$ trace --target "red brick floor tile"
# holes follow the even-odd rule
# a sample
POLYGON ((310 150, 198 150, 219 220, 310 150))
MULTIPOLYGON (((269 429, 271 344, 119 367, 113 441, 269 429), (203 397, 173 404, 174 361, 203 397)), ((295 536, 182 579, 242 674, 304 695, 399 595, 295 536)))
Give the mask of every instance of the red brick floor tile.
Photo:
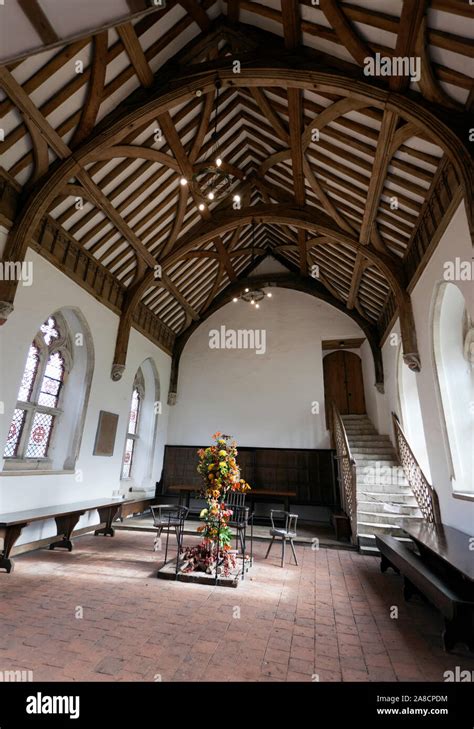
POLYGON ((368 673, 364 671, 352 669, 350 668, 346 669, 342 668, 342 678, 344 682, 366 682, 369 678, 368 673))
POLYGON ((261 672, 263 676, 284 680, 286 677, 288 670, 287 666, 285 664, 267 661, 263 661, 262 666, 261 672))
POLYGON ((268 647, 265 653, 265 661, 272 662, 280 663, 286 665, 288 664, 290 656, 289 651, 273 649, 268 647))

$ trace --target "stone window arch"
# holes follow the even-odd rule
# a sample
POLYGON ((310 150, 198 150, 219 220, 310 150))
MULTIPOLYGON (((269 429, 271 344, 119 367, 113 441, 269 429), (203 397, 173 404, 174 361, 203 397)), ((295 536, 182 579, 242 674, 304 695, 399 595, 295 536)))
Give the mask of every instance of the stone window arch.
POLYGON ((468 311, 465 299, 459 287, 452 282, 441 282, 435 292, 432 313, 432 354, 434 367, 435 387, 443 436, 452 486, 454 492, 474 494, 474 476, 473 421, 472 402, 474 402, 474 369, 473 365, 474 353, 474 331, 472 319, 468 311))
POLYGON ((3 470, 59 471, 73 470, 78 456, 93 370, 93 356, 92 341, 85 321, 79 313, 72 309, 63 309, 48 316, 35 335, 29 347, 17 396, 17 400, 3 452, 4 464, 3 470))

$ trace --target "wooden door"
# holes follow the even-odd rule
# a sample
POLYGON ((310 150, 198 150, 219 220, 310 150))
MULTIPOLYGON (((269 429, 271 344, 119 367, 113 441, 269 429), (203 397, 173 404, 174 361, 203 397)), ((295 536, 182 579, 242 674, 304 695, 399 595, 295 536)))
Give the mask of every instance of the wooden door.
POLYGON ((326 422, 329 423, 330 403, 334 401, 341 414, 362 414, 366 413, 361 361, 357 355, 351 352, 340 350, 325 356, 323 360, 324 387, 326 415, 326 422))

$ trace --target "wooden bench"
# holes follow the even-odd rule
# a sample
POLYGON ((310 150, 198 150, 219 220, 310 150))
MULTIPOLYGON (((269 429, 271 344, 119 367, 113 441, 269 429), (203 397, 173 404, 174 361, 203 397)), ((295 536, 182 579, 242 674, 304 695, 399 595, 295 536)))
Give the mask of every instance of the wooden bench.
POLYGON ((419 593, 443 613, 445 621, 445 628, 442 635, 445 651, 451 651, 459 641, 466 643, 470 651, 474 651, 474 602, 471 586, 467 583, 453 579, 449 579, 446 575, 440 575, 432 566, 428 566, 418 554, 410 547, 391 536, 385 535, 376 535, 376 544, 381 554, 380 568, 384 573, 389 566, 404 577, 404 599, 409 600, 414 593, 419 593))
POLYGON ((133 503, 138 510, 144 503, 143 499, 132 500, 112 499, 96 499, 65 505, 53 506, 8 513, 0 515, 0 535, 4 540, 3 550, 0 556, 0 567, 11 573, 14 568, 14 563, 10 556, 11 552, 23 529, 32 523, 54 518, 57 526, 57 535, 60 539, 51 543, 48 549, 62 548, 72 551, 73 545, 71 535, 81 516, 88 511, 97 510, 99 514, 100 524, 95 530, 95 535, 114 536, 113 520, 122 512, 129 514, 133 503))

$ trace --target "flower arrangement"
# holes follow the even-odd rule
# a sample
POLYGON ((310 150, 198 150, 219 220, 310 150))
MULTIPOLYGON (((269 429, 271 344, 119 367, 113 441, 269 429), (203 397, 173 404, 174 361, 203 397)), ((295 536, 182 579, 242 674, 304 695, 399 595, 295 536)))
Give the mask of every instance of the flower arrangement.
POLYGON ((251 487, 240 476, 240 470, 237 464, 237 444, 230 436, 217 432, 212 437, 214 445, 198 450, 199 463, 197 469, 203 480, 202 494, 207 499, 207 507, 199 514, 204 523, 197 528, 202 537, 202 542, 196 547, 189 548, 185 551, 184 558, 187 563, 182 569, 186 572, 202 569, 208 573, 221 566, 224 575, 228 575, 236 565, 235 555, 231 553, 231 530, 228 524, 233 512, 226 507, 225 500, 227 494, 231 491, 247 492, 251 487), (216 565, 219 557, 220 565, 216 565))

